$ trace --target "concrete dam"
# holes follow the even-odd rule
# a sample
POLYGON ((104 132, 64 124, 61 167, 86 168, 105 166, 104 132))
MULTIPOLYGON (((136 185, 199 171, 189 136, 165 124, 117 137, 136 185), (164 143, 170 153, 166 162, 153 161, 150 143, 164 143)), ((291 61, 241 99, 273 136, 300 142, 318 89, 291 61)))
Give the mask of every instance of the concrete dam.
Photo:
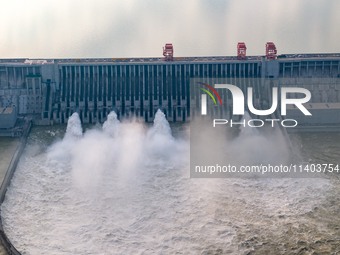
MULTIPOLYGON (((276 51, 263 56, 245 56, 239 49, 238 56, 198 57, 175 57, 166 54, 164 48, 164 58, 133 58, 67 59, 0 59, 0 108, 14 107, 17 115, 34 115, 34 124, 51 125, 55 123, 66 123, 73 112, 77 111, 83 123, 89 123, 104 122, 110 111, 115 110, 119 118, 128 117, 133 115, 144 118, 146 122, 152 121, 157 110, 161 109, 166 115, 169 122, 189 121, 193 114, 190 110, 198 105, 199 99, 199 90, 194 81, 204 81, 208 83, 214 79, 223 79, 228 83, 238 85, 246 93, 246 87, 252 86, 254 90, 254 107, 266 109, 270 106, 270 87, 293 86, 306 88, 311 91, 312 97, 310 103, 319 103, 319 108, 323 102, 330 108, 340 109, 340 78, 340 54, 288 54, 276 56, 276 51)), ((223 108, 212 109, 218 115, 230 113, 231 94, 224 90, 221 94, 221 98, 224 104, 223 108)))

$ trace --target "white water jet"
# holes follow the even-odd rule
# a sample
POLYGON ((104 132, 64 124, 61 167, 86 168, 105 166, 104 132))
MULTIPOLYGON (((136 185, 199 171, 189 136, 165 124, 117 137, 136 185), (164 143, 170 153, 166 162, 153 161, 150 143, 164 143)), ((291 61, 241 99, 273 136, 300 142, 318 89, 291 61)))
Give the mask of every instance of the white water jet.
POLYGON ((66 134, 65 136, 72 136, 78 138, 82 136, 82 129, 81 122, 79 116, 80 115, 76 112, 75 112, 69 117, 67 125, 66 134))
POLYGON ((59 162, 66 162, 70 160, 72 156, 72 152, 74 151, 74 145, 75 147, 77 141, 82 138, 82 127, 80 119, 78 113, 75 112, 69 117, 66 130, 65 136, 64 136, 63 140, 59 141, 55 143, 47 149, 48 154, 47 155, 48 159, 55 163, 59 162))
POLYGON ((145 147, 147 155, 145 158, 147 164, 158 165, 158 167, 165 168, 171 165, 176 166, 183 165, 189 158, 189 145, 187 142, 180 139, 175 139, 172 135, 172 133, 169 122, 168 122, 164 113, 159 109, 155 115, 153 126, 149 130, 147 134, 145 147))
POLYGON ((120 126, 120 122, 117 118, 117 113, 116 115, 115 111, 111 111, 107 117, 107 120, 104 122, 103 127, 103 131, 113 137, 117 136, 119 132, 120 126))
POLYGON ((148 135, 150 137, 152 137, 156 135, 162 135, 168 137, 172 137, 171 130, 169 123, 166 119, 165 115, 159 108, 155 115, 153 127, 149 130, 148 135))

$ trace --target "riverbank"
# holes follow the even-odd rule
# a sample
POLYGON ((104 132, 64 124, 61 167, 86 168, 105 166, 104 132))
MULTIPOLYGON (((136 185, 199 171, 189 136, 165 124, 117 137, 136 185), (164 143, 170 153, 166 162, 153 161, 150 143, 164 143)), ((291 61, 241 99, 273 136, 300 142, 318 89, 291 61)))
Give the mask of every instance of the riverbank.
MULTIPOLYGON (((8 168, 10 164, 12 158, 18 145, 20 138, 12 137, 0 137, 0 183, 2 183, 5 176, 8 168)), ((8 254, 2 245, 0 245, 0 255, 6 255, 8 254)))
MULTIPOLYGON (((27 119, 23 126, 23 130, 22 137, 15 142, 15 144, 10 143, 12 151, 7 148, 7 152, 2 154, 4 158, 0 161, 2 166, 0 178, 1 182, 0 195, 0 205, 4 200, 8 185, 9 186, 11 179, 18 164, 21 155, 25 147, 28 135, 32 126, 32 121, 27 119), (12 157, 9 155, 5 155, 8 153, 11 153, 12 157), (7 169, 5 168, 7 164, 7 169)), ((14 247, 9 240, 6 235, 3 229, 1 217, 0 218, 0 236, 1 242, 3 246, 0 250, 3 254, 7 254, 6 251, 10 254, 20 254, 14 247)), ((3 146, 3 149, 6 149, 5 146, 3 146)), ((4 143, 6 142, 4 139, 4 143)))

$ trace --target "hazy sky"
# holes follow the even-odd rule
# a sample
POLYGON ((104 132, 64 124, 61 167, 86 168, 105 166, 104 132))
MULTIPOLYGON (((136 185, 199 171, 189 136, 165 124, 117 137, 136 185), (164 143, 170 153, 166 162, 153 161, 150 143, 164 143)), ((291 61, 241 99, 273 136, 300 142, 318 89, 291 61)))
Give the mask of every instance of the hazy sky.
POLYGON ((188 0, 171 0, 167 1, 157 0, 106 0, 0 0, 0 58, 26 58, 109 57, 160 57, 165 43, 173 43, 176 56, 193 56, 236 55, 236 42, 243 41, 247 44, 247 55, 264 55, 266 41, 273 41, 276 45, 279 53, 299 53, 340 52, 340 0, 334 0, 188 0))

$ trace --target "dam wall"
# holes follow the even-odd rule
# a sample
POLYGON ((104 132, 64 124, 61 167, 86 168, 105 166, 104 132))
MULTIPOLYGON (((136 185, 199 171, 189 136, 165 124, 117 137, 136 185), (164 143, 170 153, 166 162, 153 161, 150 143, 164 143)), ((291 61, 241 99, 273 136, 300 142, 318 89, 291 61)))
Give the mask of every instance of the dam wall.
MULTIPOLYGON (((171 61, 167 61, 163 58, 126 58, 116 59, 112 58, 90 59, 0 59, 0 107, 15 107, 17 115, 33 115, 37 116, 35 123, 45 125, 51 125, 55 123, 66 123, 73 112, 77 111, 83 123, 89 123, 104 122, 111 110, 115 110, 119 118, 135 116, 144 118, 146 122, 152 121, 157 110, 162 109, 167 117, 168 121, 189 121, 192 116, 190 109, 198 105, 199 97, 198 89, 194 86, 192 81, 205 81, 209 84, 209 79, 225 79, 228 83, 240 86, 245 93, 247 87, 251 85, 254 89, 254 106, 265 109, 269 106, 270 88, 274 86, 291 86, 304 87, 310 90, 312 94, 312 103, 340 102, 340 54, 288 54, 279 55, 277 59, 267 59, 263 56, 247 56, 244 60, 239 60, 235 57, 187 57, 175 58, 171 61)), ((211 110, 218 115, 230 113, 231 97, 230 92, 221 91, 224 108, 211 110)))

